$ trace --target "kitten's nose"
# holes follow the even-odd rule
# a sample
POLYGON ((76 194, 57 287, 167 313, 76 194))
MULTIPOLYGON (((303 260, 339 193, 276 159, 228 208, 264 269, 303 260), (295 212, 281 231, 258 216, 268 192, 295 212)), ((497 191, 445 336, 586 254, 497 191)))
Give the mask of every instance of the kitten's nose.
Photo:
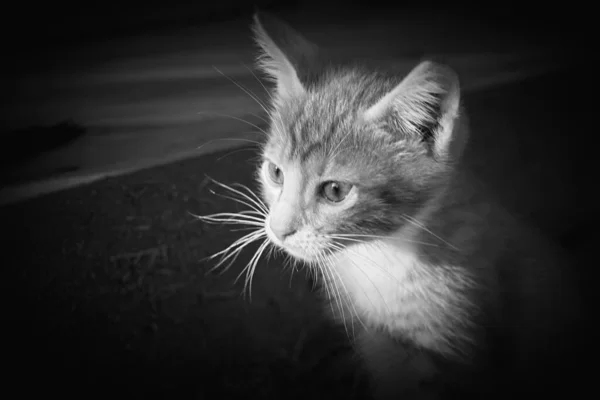
MULTIPOLYGON (((269 226, 271 231, 278 240, 283 241, 297 231, 298 226, 298 206, 295 199, 288 199, 282 194, 281 198, 272 206, 269 216, 269 226)), ((288 198, 290 195, 288 192, 288 198)))
POLYGON ((283 241, 288 237, 292 235, 297 231, 295 228, 291 227, 288 225, 279 223, 275 220, 271 220, 270 225, 271 230, 276 237, 281 241, 283 241))

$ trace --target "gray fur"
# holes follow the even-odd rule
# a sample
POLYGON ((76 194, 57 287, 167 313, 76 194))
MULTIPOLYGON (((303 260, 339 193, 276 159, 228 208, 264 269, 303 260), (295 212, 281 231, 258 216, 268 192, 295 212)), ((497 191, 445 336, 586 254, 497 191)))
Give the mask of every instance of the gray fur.
MULTIPOLYGON (((406 296, 407 306, 440 302, 443 313, 432 323, 412 323, 418 313, 402 315, 407 327, 383 333, 375 325, 356 341, 360 351, 360 342, 388 342, 374 338, 381 334, 389 338, 419 345, 417 338, 424 331, 441 332, 428 350, 471 366, 491 363, 488 344, 500 336, 510 351, 501 355, 517 370, 531 371, 526 365, 527 354, 545 354, 550 346, 557 349, 555 341, 573 310, 576 299, 567 284, 566 271, 561 267, 562 255, 533 229, 524 226, 490 198, 481 184, 471 179, 459 162, 469 134, 467 116, 459 106, 458 78, 448 68, 425 62, 414 70, 415 78, 364 69, 358 66, 336 66, 316 61, 316 47, 304 39, 280 37, 272 41, 257 16, 254 27, 261 48, 260 67, 279 85, 282 61, 272 57, 286 57, 296 71, 294 86, 295 97, 274 93, 270 134, 263 150, 265 158, 271 155, 300 167, 303 178, 303 194, 307 199, 297 202, 298 215, 293 224, 315 224, 322 232, 384 236, 411 229, 413 241, 432 245, 415 245, 417 256, 424 266, 406 275, 407 284, 422 288, 406 296), (357 187, 358 199, 352 207, 336 212, 333 217, 323 217, 318 201, 311 198, 317 187, 307 185, 327 171, 334 171, 357 187), (390 93, 390 104, 368 113, 390 93), (418 219, 422 226, 417 229, 410 219, 418 219), (300 55, 294 52, 307 49, 309 55, 300 55), (285 43, 302 44, 285 49, 285 43), (430 287, 419 282, 435 282, 430 287), (313 66, 315 71, 302 71, 313 66)), ((366 365, 377 364, 375 370, 385 369, 387 375, 392 367, 381 366, 376 358, 366 365)))

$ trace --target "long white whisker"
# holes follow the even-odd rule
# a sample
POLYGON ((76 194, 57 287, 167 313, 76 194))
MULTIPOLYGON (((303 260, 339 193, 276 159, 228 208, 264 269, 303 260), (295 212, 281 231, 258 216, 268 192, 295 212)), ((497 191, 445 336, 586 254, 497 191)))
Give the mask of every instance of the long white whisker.
POLYGON ((263 221, 254 214, 258 214, 260 217, 265 215, 261 213, 256 211, 246 210, 248 211, 242 211, 237 213, 225 212, 206 215, 198 215, 191 213, 190 214, 195 217, 199 219, 221 219, 226 220, 231 217, 236 218, 244 218, 250 220, 254 220, 263 221))
POLYGON ((243 199, 223 194, 217 193, 211 189, 209 189, 209 192, 214 195, 227 199, 234 201, 238 203, 246 206, 259 213, 261 213, 261 210, 257 208, 251 203, 249 203, 243 199))
POLYGON ((264 226, 264 222, 259 222, 252 220, 236 219, 232 218, 222 219, 200 218, 205 222, 212 224, 231 225, 246 225, 255 227, 260 228, 264 226))
POLYGON ((247 191, 249 195, 253 197, 257 202, 257 203, 261 205, 265 212, 268 212, 267 207, 263 200, 253 191, 247 186, 239 183, 234 183, 230 186, 233 187, 239 187, 247 191))
POLYGON ((268 251, 266 255, 266 260, 269 261, 270 259, 274 254, 276 250, 276 248, 275 246, 271 246, 268 251))
POLYGON ((242 228, 230 229, 231 232, 241 232, 245 231, 256 230, 256 227, 250 227, 246 228, 242 228))
POLYGON ((290 272, 290 278, 288 284, 289 288, 291 288, 292 282, 293 277, 295 272, 296 272, 294 266, 292 262, 292 258, 289 254, 285 254, 285 258, 283 264, 283 269, 291 271, 290 272))
MULTIPOLYGON (((224 268, 223 266, 223 273, 229 269, 237 259, 241 253, 244 247, 245 247, 251 243, 259 239, 265 235, 260 235, 260 236, 253 239, 252 240, 236 249, 233 253, 236 254, 230 260, 224 268)), ((217 268, 221 265, 227 260, 223 259, 213 268, 217 268)))
POLYGON ((246 214, 234 213, 221 213, 217 214, 207 215, 203 216, 199 215, 195 216, 197 218, 201 220, 219 222, 227 222, 235 220, 240 220, 248 222, 264 222, 264 218, 262 218, 255 216, 246 214))
POLYGON ((218 252, 209 257, 209 259, 213 259, 221 255, 223 255, 218 264, 213 267, 209 272, 213 271, 223 264, 226 261, 232 257, 237 257, 243 249, 250 244, 264 236, 266 236, 266 232, 263 230, 258 230, 257 232, 253 232, 237 240, 232 244, 225 249, 218 252))
MULTIPOLYGON (((258 211, 261 210, 267 212, 266 206, 262 202, 252 198, 243 192, 230 186, 210 178, 214 183, 228 190, 241 196, 251 202, 256 207, 253 207, 249 205, 248 206, 258 211)), ((239 200, 241 199, 236 199, 239 200)))
POLYGON ((266 235, 266 231, 265 233, 263 229, 255 229, 254 231, 243 236, 235 241, 226 248, 208 257, 208 259, 213 259, 217 257, 222 254, 227 253, 230 249, 234 247, 238 244, 242 243, 246 241, 262 235, 266 235))
POLYGON ((252 301, 252 279, 254 275, 256 267, 261 256, 266 248, 269 244, 268 239, 265 239, 253 257, 248 265, 250 266, 246 273, 246 277, 244 287, 244 292, 247 291, 250 302, 252 301))

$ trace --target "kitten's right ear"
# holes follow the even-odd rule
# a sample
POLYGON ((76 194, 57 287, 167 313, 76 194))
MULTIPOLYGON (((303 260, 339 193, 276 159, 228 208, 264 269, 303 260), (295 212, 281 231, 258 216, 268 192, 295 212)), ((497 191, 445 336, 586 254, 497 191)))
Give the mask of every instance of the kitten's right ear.
POLYGON ((270 78, 276 83, 278 99, 283 100, 293 97, 300 96, 305 93, 305 89, 300 79, 300 68, 304 66, 306 60, 314 56, 316 52, 316 46, 309 42, 284 22, 269 14, 257 11, 254 15, 254 22, 252 26, 255 40, 262 50, 258 57, 258 66, 270 78))

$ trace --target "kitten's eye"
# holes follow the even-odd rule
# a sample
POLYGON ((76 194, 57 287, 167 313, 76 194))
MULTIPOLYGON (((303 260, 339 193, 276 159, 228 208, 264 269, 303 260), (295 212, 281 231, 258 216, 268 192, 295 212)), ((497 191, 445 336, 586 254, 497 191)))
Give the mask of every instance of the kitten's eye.
POLYGON ((277 166, 271 162, 269 162, 268 165, 268 171, 270 179, 275 183, 279 185, 283 184, 284 178, 282 170, 277 166))
POLYGON ((337 203, 343 201, 351 190, 353 186, 352 184, 342 182, 330 181, 323 184, 322 189, 322 195, 328 200, 332 202, 337 203))

